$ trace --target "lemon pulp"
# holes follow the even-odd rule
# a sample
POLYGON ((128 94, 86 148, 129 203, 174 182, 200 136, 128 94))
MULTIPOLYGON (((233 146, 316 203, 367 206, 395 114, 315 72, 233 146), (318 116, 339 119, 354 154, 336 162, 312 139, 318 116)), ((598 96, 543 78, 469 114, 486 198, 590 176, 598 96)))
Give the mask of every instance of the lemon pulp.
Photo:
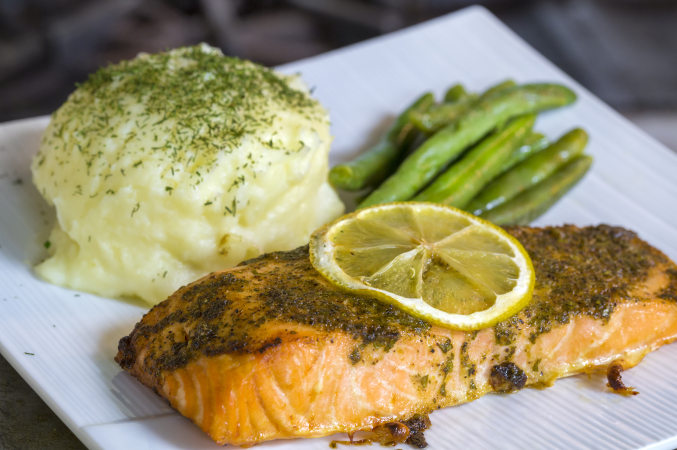
POLYGON ((535 277, 530 258, 519 242, 502 229, 486 221, 458 209, 437 204, 417 202, 405 202, 374 206, 346 215, 316 231, 310 239, 310 255, 313 266, 331 282, 346 289, 367 294, 396 305, 416 316, 449 328, 471 330, 489 326, 515 313, 530 301, 535 277))

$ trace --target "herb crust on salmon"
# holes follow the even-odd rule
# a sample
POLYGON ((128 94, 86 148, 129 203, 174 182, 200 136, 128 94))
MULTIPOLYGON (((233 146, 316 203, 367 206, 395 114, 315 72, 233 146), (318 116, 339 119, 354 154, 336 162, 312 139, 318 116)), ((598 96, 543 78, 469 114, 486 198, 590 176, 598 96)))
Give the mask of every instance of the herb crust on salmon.
POLYGON ((513 317, 489 328, 474 332, 454 331, 431 325, 392 306, 335 288, 313 269, 309 261, 307 247, 264 255, 228 270, 209 275, 181 289, 146 314, 129 336, 121 338, 116 361, 134 376, 169 400, 170 404, 221 444, 249 445, 272 439, 307 437, 374 429, 390 423, 401 423, 440 408, 471 401, 488 392, 511 392, 530 385, 549 385, 557 378, 595 369, 609 370, 615 374, 638 363, 647 353, 677 338, 677 266, 659 251, 623 228, 602 225, 593 227, 508 228, 530 254, 537 275, 532 303, 513 317))

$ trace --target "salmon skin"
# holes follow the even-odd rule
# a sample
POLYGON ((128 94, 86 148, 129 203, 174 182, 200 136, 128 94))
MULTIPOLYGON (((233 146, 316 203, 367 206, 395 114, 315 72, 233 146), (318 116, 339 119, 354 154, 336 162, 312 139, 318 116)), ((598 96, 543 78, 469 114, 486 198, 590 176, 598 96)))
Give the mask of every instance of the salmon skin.
POLYGON ((251 445, 267 440, 318 436, 375 429, 385 424, 400 423, 433 410, 470 401, 488 392, 511 392, 530 385, 550 385, 555 379, 584 371, 612 369, 613 374, 636 364, 649 352, 677 338, 677 266, 664 255, 627 230, 603 225, 583 228, 571 226, 539 228, 517 227, 507 229, 530 253, 536 272, 536 285, 531 305, 496 326, 474 332, 454 331, 431 325, 387 304, 335 288, 310 266, 307 247, 264 255, 222 272, 214 273, 184 287, 148 312, 129 335, 120 340, 116 361, 140 381, 168 399, 172 406, 199 426, 219 444, 251 445))

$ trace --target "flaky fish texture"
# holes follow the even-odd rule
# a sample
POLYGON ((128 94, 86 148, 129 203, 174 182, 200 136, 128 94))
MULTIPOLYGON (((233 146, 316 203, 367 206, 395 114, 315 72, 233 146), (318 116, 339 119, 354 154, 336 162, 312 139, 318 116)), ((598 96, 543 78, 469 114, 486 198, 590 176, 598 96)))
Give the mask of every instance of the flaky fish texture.
POLYGON ((571 226, 539 228, 517 227, 507 230, 522 243, 531 256, 537 274, 532 304, 510 319, 478 332, 453 331, 429 324, 387 304, 335 288, 311 267, 306 246, 293 251, 268 254, 222 272, 214 273, 184 287, 147 313, 128 336, 121 339, 116 361, 140 381, 155 390, 220 444, 250 445, 268 440, 319 436, 379 428, 386 424, 399 423, 437 409, 470 401, 488 392, 511 392, 529 385, 548 385, 558 378, 584 371, 609 369, 611 388, 622 389, 618 371, 635 365, 649 352, 677 338, 677 266, 664 255, 628 230, 603 225, 583 228, 571 226))

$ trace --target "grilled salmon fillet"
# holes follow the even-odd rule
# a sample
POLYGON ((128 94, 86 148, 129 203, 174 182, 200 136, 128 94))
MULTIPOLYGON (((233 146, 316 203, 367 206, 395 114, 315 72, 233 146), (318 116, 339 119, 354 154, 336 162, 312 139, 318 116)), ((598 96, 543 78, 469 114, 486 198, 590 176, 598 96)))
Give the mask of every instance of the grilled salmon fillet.
POLYGON ((516 227, 507 230, 522 243, 531 256, 536 272, 536 284, 532 303, 512 318, 477 332, 454 331, 431 325, 389 305, 335 288, 310 266, 307 247, 265 255, 223 272, 214 273, 184 287, 148 312, 129 335, 120 340, 116 362, 166 399, 220 444, 249 445, 272 439, 308 437, 370 429, 475 399, 488 392, 510 392, 529 385, 549 385, 557 378, 581 372, 611 367, 614 374, 638 363, 645 354, 677 338, 677 266, 664 255, 627 230, 603 225, 583 228, 571 226, 539 228, 516 227))

